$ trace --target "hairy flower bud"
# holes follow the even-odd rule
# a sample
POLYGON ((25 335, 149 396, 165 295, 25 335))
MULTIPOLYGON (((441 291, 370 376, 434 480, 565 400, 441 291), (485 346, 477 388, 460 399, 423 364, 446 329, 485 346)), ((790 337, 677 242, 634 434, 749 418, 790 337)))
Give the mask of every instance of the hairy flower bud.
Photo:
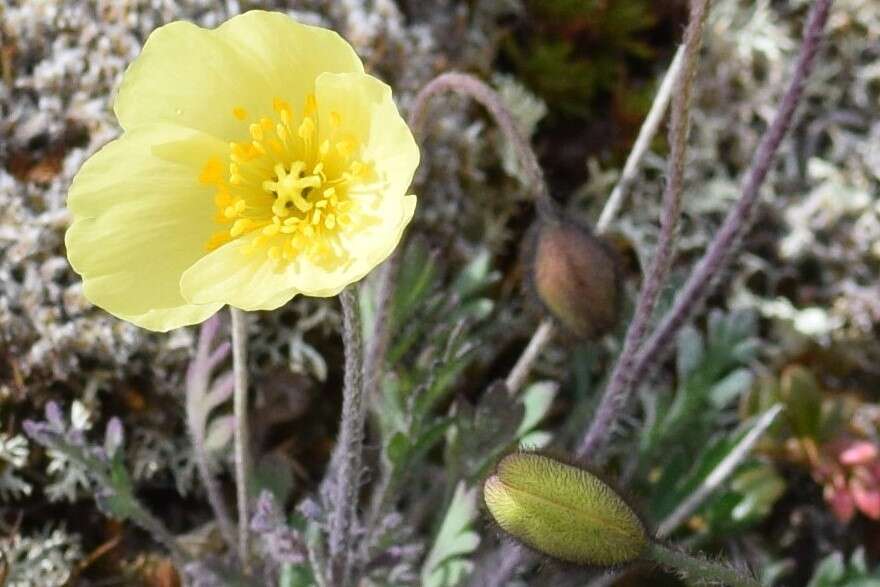
POLYGON ((550 313, 571 332, 581 338, 591 339, 599 337, 614 327, 618 320, 620 304, 618 261, 613 251, 600 239, 584 228, 570 222, 552 223, 542 222, 537 231, 532 260, 532 277, 535 291, 550 313))
POLYGON ((514 453, 502 459, 493 474, 484 483, 484 500, 493 518, 503 530, 517 540, 538 551, 559 560, 580 565, 607 567, 633 562, 644 554, 650 542, 645 526, 630 506, 607 484, 591 473, 538 454, 514 453))

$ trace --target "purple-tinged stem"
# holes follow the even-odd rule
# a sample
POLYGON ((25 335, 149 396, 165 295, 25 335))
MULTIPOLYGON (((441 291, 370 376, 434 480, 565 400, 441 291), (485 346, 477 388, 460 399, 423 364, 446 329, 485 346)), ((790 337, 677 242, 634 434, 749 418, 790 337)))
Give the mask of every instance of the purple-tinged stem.
POLYGON ((357 298, 352 287, 340 292, 339 297, 343 312, 343 328, 345 365, 342 415, 338 442, 333 461, 336 465, 333 489, 332 509, 329 524, 330 572, 332 576, 332 584, 345 587, 351 583, 352 551, 352 535, 357 519, 358 490, 360 485, 366 406, 363 384, 363 357, 360 316, 357 298))
POLYGON ((457 72, 447 72, 436 77, 423 87, 416 97, 410 118, 410 126, 417 137, 422 136, 428 103, 435 95, 451 91, 465 95, 477 101, 487 109, 516 153, 521 168, 527 177, 529 188, 533 190, 537 211, 544 221, 555 222, 557 217, 556 205, 550 196, 543 173, 533 149, 518 128, 512 115, 496 92, 486 84, 474 76, 457 72))
POLYGON ((669 137, 670 149, 666 188, 663 193, 660 233, 654 257, 637 301, 634 316, 628 328, 621 353, 617 361, 592 423, 578 451, 579 456, 592 455, 604 440, 616 420, 625 401, 633 380, 633 364, 648 327, 660 292, 666 280, 674 257, 677 228, 681 216, 684 173, 690 117, 690 108, 693 84, 699 57, 709 0, 694 0, 691 5, 691 14, 685 35, 683 65, 676 82, 672 103, 669 137))
MULTIPOLYGON (((785 93, 775 118, 763 136, 753 158, 739 199, 727 215, 721 228, 698 263, 670 309, 629 366, 629 383, 646 377, 662 357, 683 325, 700 309, 711 289, 715 279, 728 262, 747 228, 762 185, 773 163, 780 145, 792 123, 794 114, 803 94, 806 82, 813 68, 833 0, 817 0, 811 10, 805 29, 805 33, 790 85, 785 93)), ((621 406, 625 404, 630 389, 622 389, 610 410, 599 412, 583 442, 578 454, 582 456, 593 452, 605 443, 621 406)))
POLYGON ((245 573, 250 573, 250 542, 249 489, 250 470, 248 404, 247 346, 247 317, 242 310, 230 307, 232 336, 233 366, 235 377, 233 400, 233 412, 235 424, 234 443, 234 452, 238 515, 238 535, 239 557, 245 573))
MULTIPOLYGON (((482 81, 471 75, 450 71, 436 77, 423 87, 416 97, 408 121, 410 127, 417 138, 423 137, 428 104, 435 95, 451 91, 469 96, 485 107, 514 149, 520 166, 526 175, 529 186, 534 192, 537 211, 544 221, 555 222, 558 215, 555 204, 550 197, 543 173, 533 149, 517 127, 512 115, 496 92, 482 81)), ((365 393, 372 398, 382 377, 385 358, 390 337, 391 307, 401 260, 399 252, 395 252, 385 263, 379 282, 377 304, 373 329, 367 344, 364 366, 365 393)), ((545 320, 539 329, 543 335, 532 355, 537 355, 552 336, 554 328, 551 321, 545 320)), ((385 503, 385 499, 378 499, 368 522, 372 526, 381 516, 380 504, 385 503)), ((525 377, 535 356, 531 356, 528 363, 521 365, 515 383, 521 376, 525 377)))

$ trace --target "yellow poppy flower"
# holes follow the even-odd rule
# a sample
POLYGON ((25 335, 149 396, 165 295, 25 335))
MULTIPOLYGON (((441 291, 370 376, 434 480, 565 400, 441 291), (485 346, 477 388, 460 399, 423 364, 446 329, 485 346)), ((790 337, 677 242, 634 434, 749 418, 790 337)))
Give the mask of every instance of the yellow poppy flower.
POLYGON ((354 50, 334 32, 300 24, 280 13, 253 11, 230 20, 212 31, 182 21, 156 29, 126 73, 113 108, 124 132, 83 164, 70 189, 67 203, 75 220, 65 236, 70 263, 83 278, 86 297, 110 313, 148 329, 162 331, 202 321, 226 304, 245 310, 272 310, 298 294, 331 297, 369 272, 392 252, 414 212, 415 196, 405 195, 420 157, 416 143, 393 103, 389 86, 366 74, 354 50))

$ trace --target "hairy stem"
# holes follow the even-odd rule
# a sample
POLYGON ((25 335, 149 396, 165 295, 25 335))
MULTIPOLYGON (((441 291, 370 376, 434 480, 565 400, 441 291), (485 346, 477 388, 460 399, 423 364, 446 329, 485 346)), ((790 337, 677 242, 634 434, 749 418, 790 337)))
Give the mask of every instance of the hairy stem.
MULTIPOLYGON (((513 145, 520 167, 526 175, 529 186, 533 191, 538 213, 546 221, 556 221, 558 214, 555 204, 550 196, 543 173, 533 149, 517 127, 512 115, 495 91, 476 77, 462 73, 450 72, 439 75, 423 87, 416 97, 408 122, 416 138, 423 138, 428 105, 434 95, 451 91, 467 95, 483 105, 489 112, 507 140, 513 145)), ((381 380, 390 336, 390 327, 391 306, 400 264, 400 252, 395 252, 386 262, 380 278, 374 327, 368 342, 364 367, 365 392, 370 396, 374 395, 381 380)), ((534 361, 552 337, 555 327, 550 319, 543 321, 536 334, 542 334, 529 345, 533 350, 530 356, 520 359, 516 378, 507 382, 521 387, 534 361)), ((380 484, 383 489, 381 495, 373 500, 369 522, 370 527, 378 522, 385 506, 394 501, 387 492, 394 485, 384 477, 380 484)), ((383 471, 383 476, 387 476, 387 471, 383 471)))
POLYGON ((358 492, 361 469, 366 406, 363 390, 362 370, 363 366, 360 313, 355 293, 349 288, 341 292, 339 296, 343 312, 345 363, 342 416, 337 447, 336 470, 329 533, 330 561, 330 571, 333 576, 332 584, 343 586, 350 585, 351 575, 352 532, 356 522, 358 492))
POLYGON ((740 197, 725 219, 720 229, 676 298, 672 307, 661 320, 659 325, 642 347, 632 367, 632 380, 638 380, 650 375, 650 371, 663 357, 665 351, 679 331, 702 306, 721 270, 726 267, 748 227, 762 185, 774 161, 780 145, 792 123, 795 112, 802 98, 806 82, 813 69, 825 26, 829 15, 832 0, 815 0, 806 24, 804 37, 791 81, 783 97, 778 111, 770 126, 764 134, 752 160, 740 197))
MULTIPOLYGON (((628 193, 637 175, 642 161, 665 115, 671 96, 674 82, 683 64, 684 46, 680 46, 663 79, 624 166, 621 176, 603 208, 595 228, 597 234, 605 233, 619 212, 628 193)), ((552 319, 546 318, 541 323, 531 338, 507 379, 507 384, 511 394, 515 394, 525 381, 533 365, 545 347, 552 341, 556 328, 552 319)))
MULTIPOLYGON (((674 83, 682 66, 684 50, 681 46, 665 74, 648 115, 642 125, 637 140, 627 158, 621 177, 604 207, 596 226, 597 234, 605 233, 620 210, 643 160, 666 112, 674 83)), ((517 568, 528 561, 532 555, 505 541, 500 549, 485 556, 469 582, 470 587, 496 587, 506 584, 517 568)), ((533 335, 508 377, 507 384, 509 388, 521 386, 541 353, 552 340, 556 330, 552 318, 544 318, 533 335)))
POLYGON ((755 579, 744 575, 727 566, 678 551, 658 543, 653 543, 646 554, 647 558, 663 566, 676 571, 686 578, 696 582, 720 584, 732 587, 761 587, 755 579))
POLYGON ((238 544, 239 556, 246 574, 250 569, 249 550, 249 486, 250 472, 248 406, 247 341, 247 317, 242 310, 230 307, 231 321, 234 380, 233 406, 235 426, 234 451, 238 514, 238 544))
POLYGON ((709 0, 693 0, 691 7, 690 19, 685 36, 683 64, 675 84, 675 94, 673 98, 669 135, 670 149, 666 187, 663 195, 660 234, 656 250, 636 304, 634 316, 628 328, 621 353, 616 363, 592 423, 583 440, 577 453, 580 458, 589 455, 595 460, 596 453, 606 441, 626 399, 626 395, 633 381, 633 367, 639 347, 650 323, 657 299, 670 270, 674 254, 677 229, 681 214, 683 185, 692 91, 707 13, 709 0))
POLYGON ((555 222, 558 215, 555 204, 550 196, 543 173, 533 149, 519 130, 512 115, 496 92, 486 84, 474 76, 457 72, 448 72, 435 77, 417 94, 410 119, 410 125, 417 137, 422 135, 429 100, 437 94, 452 91, 469 96, 485 107, 490 113, 494 120, 513 147, 521 168, 527 177, 529 188, 533 190, 537 211, 543 220, 555 222))

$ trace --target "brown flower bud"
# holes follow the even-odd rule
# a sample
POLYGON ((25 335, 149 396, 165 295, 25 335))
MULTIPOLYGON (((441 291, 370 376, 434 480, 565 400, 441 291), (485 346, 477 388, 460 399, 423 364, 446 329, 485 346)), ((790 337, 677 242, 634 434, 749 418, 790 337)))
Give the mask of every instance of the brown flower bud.
POLYGON ((580 338, 594 339, 606 333, 616 325, 620 311, 620 282, 617 256, 608 244, 585 228, 570 222, 563 221, 555 223, 540 222, 534 240, 531 273, 535 292, 548 311, 571 332, 580 338))

